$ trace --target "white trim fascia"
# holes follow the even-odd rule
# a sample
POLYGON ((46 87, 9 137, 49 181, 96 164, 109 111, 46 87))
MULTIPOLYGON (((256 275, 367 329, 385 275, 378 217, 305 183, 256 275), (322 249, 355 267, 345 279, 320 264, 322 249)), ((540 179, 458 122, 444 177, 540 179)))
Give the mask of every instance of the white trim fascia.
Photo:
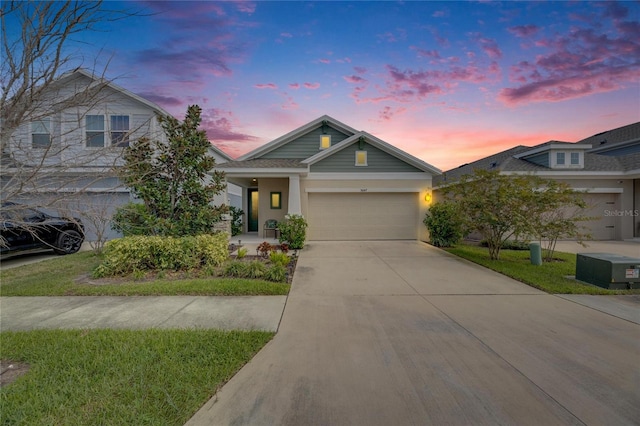
POLYGON ((382 188, 378 187, 370 188, 363 188, 360 187, 356 188, 306 188, 305 191, 307 193, 417 193, 421 192, 425 190, 425 188, 382 188))
POLYGON ((539 171, 535 172, 527 171, 502 171, 501 174, 508 175, 529 175, 553 177, 553 176, 564 177, 568 177, 578 179, 584 179, 606 177, 610 177, 614 178, 625 177, 630 172, 616 171, 587 171, 579 172, 566 170, 568 171, 539 171))
POLYGON ((367 173, 352 172, 334 173, 322 173, 317 172, 313 173, 309 173, 306 178, 308 180, 408 180, 431 181, 433 176, 425 172, 413 172, 377 173, 373 172, 367 173))
MULTIPOLYGON (((214 145, 211 143, 210 142, 210 147, 212 151, 222 157, 228 162, 229 161, 233 161, 233 158, 219 148, 214 145)), ((219 163, 222 164, 224 163, 219 163)))
POLYGON ((311 165, 340 151, 353 144, 358 142, 359 138, 363 136, 366 142, 399 159, 417 168, 429 173, 437 175, 443 174, 441 170, 423 161, 376 137, 366 132, 361 131, 335 145, 312 156, 300 163, 311 165))
POLYGON ((357 131, 349 126, 327 115, 324 115, 284 135, 241 156, 236 160, 241 161, 256 158, 276 148, 286 144, 307 133, 313 130, 322 124, 325 120, 331 124, 331 126, 343 132, 355 134, 357 131))
POLYGON ((624 192, 623 188, 570 188, 573 190, 577 192, 587 193, 594 194, 620 194, 624 193, 624 192))
POLYGON ((88 193, 130 193, 130 190, 125 187, 105 188, 86 188, 88 187, 75 188, 71 187, 55 188, 40 187, 32 190, 25 191, 26 194, 33 193, 81 193, 79 194, 88 193))
POLYGON ((640 138, 634 138, 636 139, 629 140, 607 145, 607 143, 594 147, 587 152, 591 153, 596 153, 605 152, 623 147, 630 146, 640 142, 640 138))
POLYGON ((238 168, 236 169, 215 169, 224 173, 226 177, 231 177, 235 178, 244 177, 256 178, 265 177, 288 177, 293 174, 295 175, 306 176, 309 170, 305 169, 295 168, 296 169, 278 168, 238 168))

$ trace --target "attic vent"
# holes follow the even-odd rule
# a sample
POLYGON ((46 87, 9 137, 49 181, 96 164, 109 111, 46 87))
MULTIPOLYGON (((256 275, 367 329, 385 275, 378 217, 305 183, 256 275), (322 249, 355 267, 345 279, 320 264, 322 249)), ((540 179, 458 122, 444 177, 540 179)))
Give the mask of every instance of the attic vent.
POLYGON ((497 162, 492 162, 490 165, 490 169, 496 168, 498 164, 497 162))
POLYGON ((600 141, 600 145, 606 144, 607 143, 607 139, 604 139, 600 141))

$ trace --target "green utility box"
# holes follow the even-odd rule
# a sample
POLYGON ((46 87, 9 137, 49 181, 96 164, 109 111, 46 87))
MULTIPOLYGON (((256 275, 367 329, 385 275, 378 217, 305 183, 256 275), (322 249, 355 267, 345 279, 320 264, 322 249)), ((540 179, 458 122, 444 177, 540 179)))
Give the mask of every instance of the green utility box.
POLYGON ((633 258, 625 256, 606 253, 585 253, 583 254, 577 254, 576 267, 576 279, 608 289, 621 289, 640 288, 640 258, 633 258))

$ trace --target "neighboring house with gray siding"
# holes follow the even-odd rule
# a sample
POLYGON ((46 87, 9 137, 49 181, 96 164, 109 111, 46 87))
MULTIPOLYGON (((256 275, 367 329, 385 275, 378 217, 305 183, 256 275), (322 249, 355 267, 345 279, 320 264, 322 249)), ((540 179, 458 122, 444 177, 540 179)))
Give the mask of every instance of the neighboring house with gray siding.
POLYGON ((584 192, 584 197, 589 207, 586 214, 596 219, 585 223, 595 240, 622 240, 640 237, 640 122, 597 134, 574 143, 551 141, 532 147, 518 146, 445 172, 434 179, 434 196, 437 200, 441 195, 440 188, 455 183, 461 176, 471 174, 477 169, 490 170, 498 170, 504 174, 532 174, 545 178, 554 179, 568 184, 577 191, 584 192))
POLYGON ((309 223, 308 240, 363 240, 426 239, 427 235, 422 220, 429 205, 432 178, 440 174, 440 170, 378 138, 366 132, 357 130, 329 116, 324 115, 280 137, 233 161, 221 164, 217 168, 225 172, 228 181, 242 188, 245 217, 245 232, 256 232, 262 236, 265 221, 272 219, 282 222, 287 214, 302 214, 309 223))
MULTIPOLYGON (((49 212, 80 217, 85 224, 88 241, 95 240, 101 232, 92 222, 108 220, 119 206, 134 200, 128 189, 122 184, 115 171, 123 163, 122 150, 142 137, 162 140, 166 137, 156 116, 170 114, 157 105, 111 82, 95 76, 84 70, 78 70, 64 75, 53 84, 38 107, 11 136, 9 144, 3 153, 0 174, 3 201, 23 202, 35 207, 40 206, 49 212)), ((214 204, 229 204, 233 196, 239 205, 239 188, 232 188, 228 197, 226 191, 216 197, 214 204)), ((218 163, 229 161, 229 156, 212 145, 210 153, 218 163)), ((104 238, 113 238, 120 235, 106 226, 104 238)))

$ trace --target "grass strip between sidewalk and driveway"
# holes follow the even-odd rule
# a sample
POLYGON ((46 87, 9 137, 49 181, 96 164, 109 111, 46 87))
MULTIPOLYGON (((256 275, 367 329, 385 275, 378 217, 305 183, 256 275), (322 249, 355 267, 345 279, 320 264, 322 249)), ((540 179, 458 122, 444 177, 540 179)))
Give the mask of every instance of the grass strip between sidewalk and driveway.
POLYGON ((640 294, 640 289, 626 290, 609 290, 593 285, 585 284, 568 277, 574 276, 576 267, 576 255, 571 253, 555 252, 553 262, 545 262, 541 265, 531 265, 529 251, 511 250, 501 250, 499 260, 490 260, 487 248, 465 244, 461 244, 454 247, 444 249, 448 252, 488 268, 546 292, 554 294, 583 294, 602 295, 625 294, 640 294))
POLYGON ((26 332, 2 332, 0 354, 4 366, 7 361, 29 364, 29 371, 11 384, 3 386, 0 392, 0 409, 3 424, 39 425, 48 424, 79 424, 182 425, 227 381, 273 337, 274 333, 258 331, 176 330, 38 330, 26 332))
POLYGON ((285 283, 276 283, 264 280, 214 277, 190 277, 173 279, 161 278, 150 280, 134 280, 130 278, 117 279, 110 283, 105 280, 93 280, 89 278, 92 270, 100 263, 100 257, 91 252, 78 253, 1 271, 0 295, 5 296, 156 296, 165 295, 232 296, 257 295, 287 295, 290 287, 285 283))

